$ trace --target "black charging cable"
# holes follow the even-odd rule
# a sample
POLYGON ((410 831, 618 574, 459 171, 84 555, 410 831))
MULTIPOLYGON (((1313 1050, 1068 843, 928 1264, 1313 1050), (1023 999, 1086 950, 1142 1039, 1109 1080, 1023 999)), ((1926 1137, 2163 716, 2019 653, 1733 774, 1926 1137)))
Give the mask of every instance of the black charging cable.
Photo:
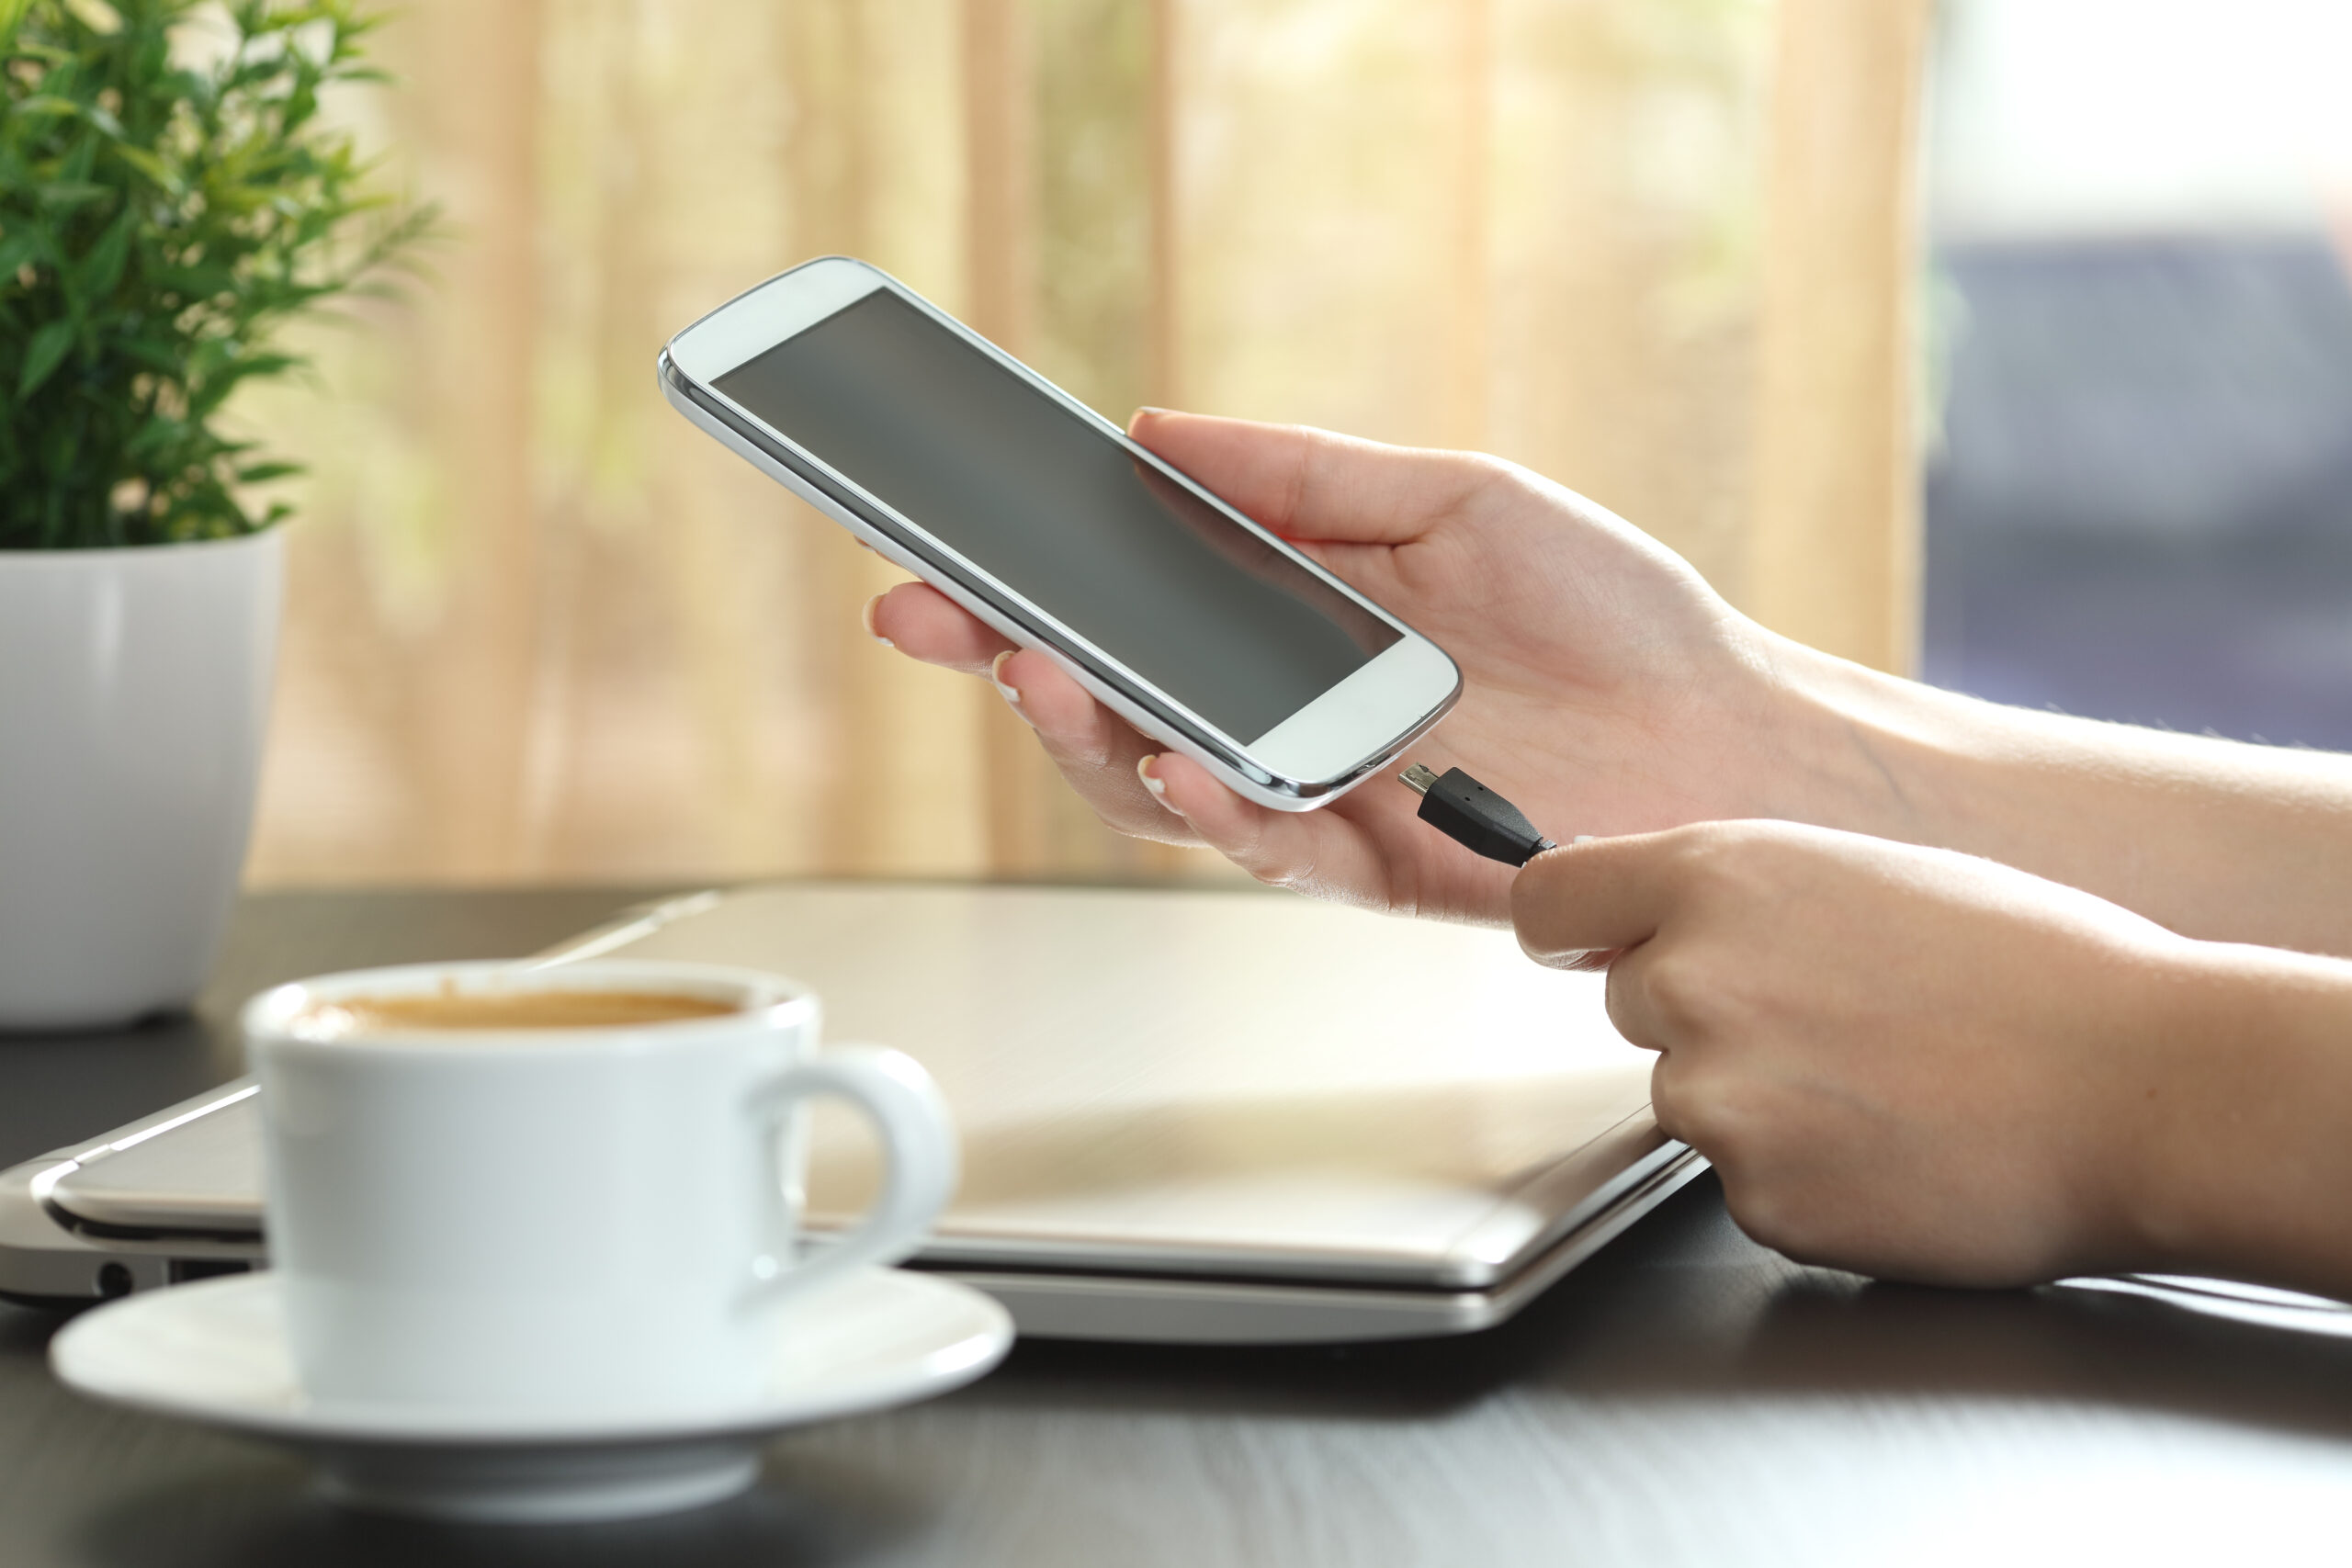
POLYGON ((1441 775, 1417 762, 1398 775, 1401 782, 1422 798, 1417 816, 1481 856, 1517 867, 1556 844, 1538 832, 1518 807, 1457 767, 1441 775))

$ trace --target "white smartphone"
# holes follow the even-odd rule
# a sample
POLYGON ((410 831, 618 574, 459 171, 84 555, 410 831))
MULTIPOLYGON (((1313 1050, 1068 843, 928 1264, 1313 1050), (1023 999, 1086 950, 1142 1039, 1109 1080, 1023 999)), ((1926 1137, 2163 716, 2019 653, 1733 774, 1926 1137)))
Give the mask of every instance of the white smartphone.
POLYGON ((1017 644, 1048 653, 1085 688, 1147 736, 1200 762, 1245 797, 1281 810, 1323 806, 1386 763, 1443 716, 1461 693, 1459 670, 1434 644, 1148 451, 1082 404, 883 273, 854 259, 826 258, 802 265, 748 291, 673 336, 657 361, 663 394, 689 420, 1017 644))

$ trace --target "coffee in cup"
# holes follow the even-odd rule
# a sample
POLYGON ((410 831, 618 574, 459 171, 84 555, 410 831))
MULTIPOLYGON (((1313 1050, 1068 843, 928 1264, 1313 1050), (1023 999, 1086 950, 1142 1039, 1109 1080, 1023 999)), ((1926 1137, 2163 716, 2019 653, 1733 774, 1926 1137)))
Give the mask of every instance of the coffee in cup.
POLYGON ((734 1001, 679 992, 593 989, 467 991, 447 983, 437 989, 413 994, 358 995, 316 1003, 292 1021, 292 1032, 311 1039, 349 1039, 422 1032, 571 1029, 647 1025, 717 1017, 741 1010, 734 1001))
POLYGON ((595 961, 554 965, 436 964, 346 974, 279 987, 249 1003, 243 1017, 264 1114, 268 1240, 300 1385, 319 1404, 548 1419, 700 1417, 755 1402, 775 1362, 786 1303, 815 1300, 827 1280, 909 1252, 955 1188, 956 1145, 944 1106, 921 1066, 895 1051, 817 1049, 819 1002, 801 986, 759 971, 661 962, 595 961), (846 1097, 873 1120, 886 1155, 883 1192, 862 1222, 819 1251, 805 1251, 798 1231, 809 1100, 846 1097))

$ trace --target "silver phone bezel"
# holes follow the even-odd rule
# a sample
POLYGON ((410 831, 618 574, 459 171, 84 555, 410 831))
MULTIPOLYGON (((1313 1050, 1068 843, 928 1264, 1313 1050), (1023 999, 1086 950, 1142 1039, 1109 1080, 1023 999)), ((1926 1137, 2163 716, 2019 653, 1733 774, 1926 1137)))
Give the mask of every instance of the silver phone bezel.
POLYGON ((1279 810, 1306 810, 1328 803, 1381 766, 1442 717, 1462 691, 1459 671, 1434 644, 1282 539, 1136 443, 1099 414, 877 268, 848 258, 828 257, 803 264, 740 295, 674 335, 659 357, 664 396, 691 420, 906 569, 927 581, 1016 643, 1042 649, 1131 724, 1200 761, 1245 795, 1279 810), (1283 553, 1400 634, 1396 642, 1273 728, 1248 742, 1227 734, 1058 620, 1046 609, 923 530, 717 389, 717 378, 884 288, 1163 474, 1283 553))

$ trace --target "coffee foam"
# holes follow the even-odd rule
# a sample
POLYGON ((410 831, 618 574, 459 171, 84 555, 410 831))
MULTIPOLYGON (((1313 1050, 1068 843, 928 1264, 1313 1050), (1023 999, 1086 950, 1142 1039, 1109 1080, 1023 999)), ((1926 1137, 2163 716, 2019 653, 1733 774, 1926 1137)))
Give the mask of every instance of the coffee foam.
POLYGON ((680 992, 614 988, 544 989, 462 991, 447 982, 438 990, 404 994, 355 996, 311 1004, 293 1019, 290 1032, 314 1040, 352 1040, 395 1034, 628 1028, 710 1020, 745 1011, 741 1002, 680 992))

